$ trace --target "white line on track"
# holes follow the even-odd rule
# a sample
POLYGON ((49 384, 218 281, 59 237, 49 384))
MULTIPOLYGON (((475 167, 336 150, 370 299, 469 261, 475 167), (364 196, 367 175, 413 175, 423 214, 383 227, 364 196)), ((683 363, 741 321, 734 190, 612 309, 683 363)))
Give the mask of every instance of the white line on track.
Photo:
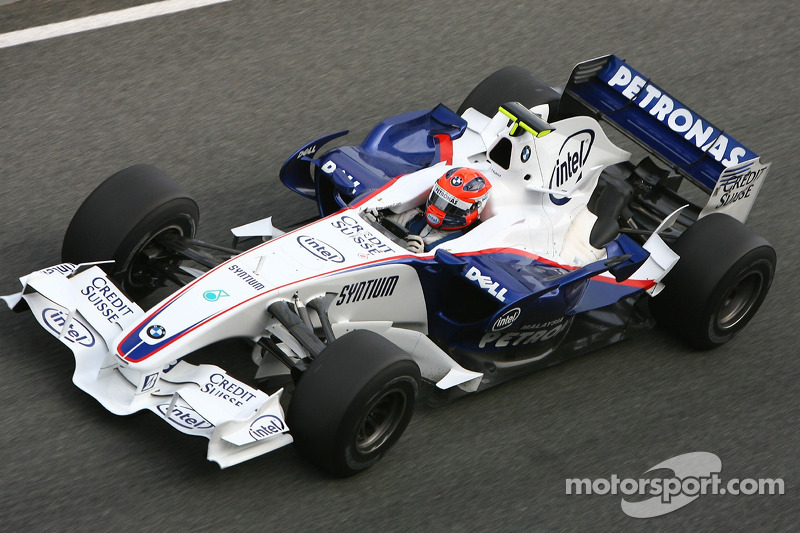
POLYGON ((5 48, 23 44, 77 33, 136 21, 206 6, 228 2, 233 0, 165 0, 125 9, 47 25, 11 32, 4 34, 0 34, 0 48, 5 48))

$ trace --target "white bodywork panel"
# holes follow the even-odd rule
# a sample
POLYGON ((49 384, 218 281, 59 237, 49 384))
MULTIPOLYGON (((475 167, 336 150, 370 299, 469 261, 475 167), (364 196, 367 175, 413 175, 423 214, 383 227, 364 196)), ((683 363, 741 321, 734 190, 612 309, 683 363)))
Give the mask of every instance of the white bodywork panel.
POLYGON ((271 216, 266 218, 231 229, 231 231, 235 237, 239 238, 254 237, 261 237, 265 240, 282 235, 283 232, 274 228, 271 216))
MULTIPOLYGON (((524 227, 507 227, 516 245, 554 261, 581 265, 603 257, 604 251, 593 249, 587 240, 592 226, 578 221, 586 216, 586 206, 597 183, 600 173, 606 166, 629 160, 631 154, 610 142, 597 121, 589 117, 574 117, 554 122, 554 131, 542 137, 535 137, 528 132, 513 137, 508 134, 507 117, 499 112, 491 119, 470 108, 463 114, 470 124, 464 135, 454 142, 454 154, 467 154, 460 160, 454 155, 453 165, 467 164, 483 172, 492 182, 491 196, 481 217, 484 222, 501 213, 523 221, 524 227), (491 160, 488 155, 500 142, 510 146, 507 168, 491 160), (562 257, 566 240, 570 241, 567 257, 562 257)), ((531 109, 546 118, 548 108, 544 105, 531 109)))
POLYGON ((478 387, 483 375, 463 368, 451 358, 426 336, 422 333, 404 329, 392 327, 392 323, 387 321, 366 321, 362 322, 338 323, 332 326, 337 337, 347 332, 360 329, 372 331, 381 335, 389 340, 409 354, 417 361, 423 378, 437 383, 438 387, 442 389, 458 386, 468 392, 474 392, 478 387))
POLYGON ((646 279, 654 281, 655 285, 648 290, 651 296, 655 296, 662 290, 664 286, 661 281, 677 262, 680 257, 660 238, 660 233, 672 226, 677 219, 681 211, 688 206, 683 206, 672 213, 665 219, 659 225, 642 247, 651 254, 645 262, 637 271, 634 275, 639 279, 646 279))

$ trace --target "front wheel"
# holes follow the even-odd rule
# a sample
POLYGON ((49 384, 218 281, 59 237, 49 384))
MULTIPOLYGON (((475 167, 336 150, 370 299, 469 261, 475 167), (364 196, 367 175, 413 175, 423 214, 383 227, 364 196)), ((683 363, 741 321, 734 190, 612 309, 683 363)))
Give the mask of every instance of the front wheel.
POLYGON ((415 362, 394 344, 372 332, 360 330, 344 335, 327 346, 315 359, 299 379, 288 410, 288 423, 296 446, 304 456, 332 475, 342 477, 353 475, 375 464, 400 437, 411 419, 420 379, 420 371, 415 362))
POLYGON ((681 235, 672 247, 681 258, 664 279, 665 289, 651 301, 650 308, 658 322, 680 338, 696 348, 709 349, 723 344, 740 332, 753 317, 763 302, 770 288, 776 267, 776 253, 769 243, 737 220, 727 215, 717 213, 701 218, 681 235))
POLYGON ((62 246, 62 261, 77 263, 113 260, 113 265, 102 265, 113 281, 134 300, 139 300, 164 284, 168 272, 176 268, 181 259, 160 244, 166 239, 191 238, 195 235, 199 216, 198 206, 184 189, 162 171, 149 165, 136 165, 119 171, 98 186, 80 206, 67 229, 62 246))

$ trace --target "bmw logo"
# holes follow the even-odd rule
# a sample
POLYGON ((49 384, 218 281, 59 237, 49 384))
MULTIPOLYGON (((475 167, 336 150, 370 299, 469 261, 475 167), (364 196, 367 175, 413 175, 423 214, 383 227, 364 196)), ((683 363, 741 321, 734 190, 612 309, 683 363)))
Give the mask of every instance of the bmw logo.
POLYGON ((455 176, 451 178, 451 185, 452 185, 456 187, 461 186, 463 182, 463 179, 459 176, 455 176))
POLYGON ((158 340, 164 338, 166 334, 166 331, 164 327, 159 325, 151 325, 147 330, 147 334, 150 338, 158 340))
POLYGON ((531 153, 531 147, 526 145, 522 150, 521 155, 521 160, 524 164, 526 162, 530 159, 531 153))

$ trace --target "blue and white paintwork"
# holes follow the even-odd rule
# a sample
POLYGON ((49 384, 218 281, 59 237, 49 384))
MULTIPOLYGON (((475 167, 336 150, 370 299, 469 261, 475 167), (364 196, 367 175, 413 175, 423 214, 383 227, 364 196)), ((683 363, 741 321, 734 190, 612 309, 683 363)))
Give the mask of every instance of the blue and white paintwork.
MULTIPOLYGON (((328 316, 335 336, 357 329, 376 331, 408 353, 419 366, 422 377, 440 388, 474 392, 521 372, 551 364, 623 338, 638 299, 663 289, 662 280, 679 259, 658 235, 676 220, 677 212, 666 218, 643 246, 622 234, 598 250, 588 238, 596 218, 586 207, 603 169, 629 160, 631 154, 613 144, 593 117, 577 116, 551 122, 552 132, 537 138, 527 132, 511 136, 506 115, 488 116, 469 108, 460 116, 443 106, 434 108, 383 120, 359 146, 341 146, 323 153, 321 147, 347 132, 335 133, 303 146, 285 162, 279 177, 291 189, 318 202, 322 219, 251 248, 212 269, 145 312, 122 295, 97 266, 60 265, 22 277, 23 291, 3 298, 13 308, 25 300, 44 327, 73 351, 77 362, 73 381, 115 414, 130 414, 147 408, 184 433, 210 438, 209 458, 226 467, 290 443, 292 438, 276 393, 269 395, 225 374, 218 366, 189 364, 183 357, 224 338, 275 338, 287 357, 300 361, 311 355, 267 309, 279 300, 301 309, 320 297, 329 297, 328 316), (458 166, 476 167, 492 184, 492 193, 476 227, 423 253, 412 252, 371 214, 379 210, 401 213, 424 203, 437 177, 458 166)), ((587 83, 572 82, 568 89, 601 109, 619 111, 612 119, 621 127, 646 133, 648 141, 710 190, 746 197, 767 172, 751 151, 718 130, 613 56, 607 57, 587 83)), ((272 228, 268 220, 237 228, 238 236, 253 228, 272 228)), ((531 109, 548 121, 548 106, 531 109)), ((309 313, 314 325, 320 325, 320 316, 309 313)))

